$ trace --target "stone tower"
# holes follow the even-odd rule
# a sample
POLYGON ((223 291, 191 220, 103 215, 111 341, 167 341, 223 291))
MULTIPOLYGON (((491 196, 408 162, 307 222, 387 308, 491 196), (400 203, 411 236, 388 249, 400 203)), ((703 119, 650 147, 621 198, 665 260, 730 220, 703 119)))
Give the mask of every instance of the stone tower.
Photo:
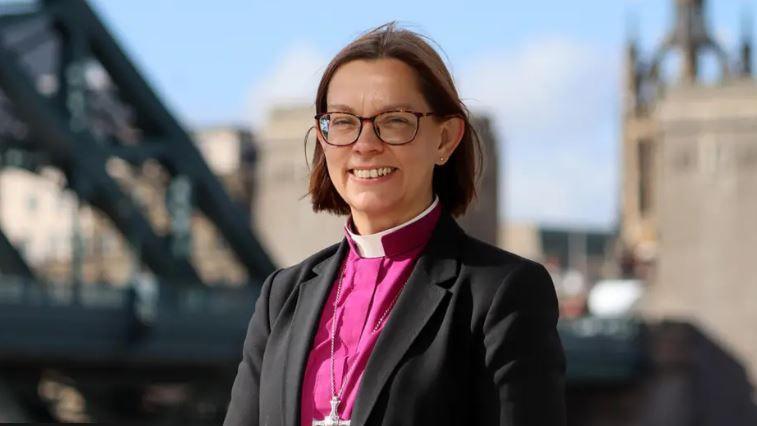
POLYGON ((751 74, 751 33, 746 31, 737 58, 730 58, 707 30, 704 0, 676 0, 673 29, 647 61, 642 58, 635 42, 630 41, 626 49, 625 90, 623 114, 623 162, 621 239, 626 254, 625 273, 645 278, 648 285, 641 311, 649 318, 679 318, 696 324, 743 364, 757 383, 757 334, 750 329, 757 321, 757 223, 757 82, 751 74), (718 81, 704 81, 699 61, 703 55, 714 55, 718 65, 718 81), (662 65, 676 50, 680 59, 680 71, 677 77, 666 76, 662 65))

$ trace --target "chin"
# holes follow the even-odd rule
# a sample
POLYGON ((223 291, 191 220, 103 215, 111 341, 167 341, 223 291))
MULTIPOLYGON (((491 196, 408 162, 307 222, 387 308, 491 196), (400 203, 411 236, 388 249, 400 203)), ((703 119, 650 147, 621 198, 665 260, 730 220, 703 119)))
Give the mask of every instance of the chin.
POLYGON ((368 214, 378 214, 388 212, 397 209, 400 205, 399 200, 392 197, 388 197, 384 194, 374 193, 360 193, 349 198, 348 203, 352 209, 368 214))

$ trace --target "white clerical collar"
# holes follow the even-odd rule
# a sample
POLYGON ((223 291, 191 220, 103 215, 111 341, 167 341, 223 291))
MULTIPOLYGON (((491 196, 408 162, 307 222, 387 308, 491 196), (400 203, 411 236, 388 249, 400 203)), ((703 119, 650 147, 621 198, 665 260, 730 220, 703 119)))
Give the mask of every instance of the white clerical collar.
POLYGON ((386 230, 373 234, 361 235, 353 233, 349 224, 345 227, 352 241, 354 242, 360 256, 364 258, 374 258, 386 256, 382 241, 382 237, 407 226, 421 219, 431 212, 435 208, 439 201, 438 195, 434 200, 430 206, 418 215, 406 222, 386 230))

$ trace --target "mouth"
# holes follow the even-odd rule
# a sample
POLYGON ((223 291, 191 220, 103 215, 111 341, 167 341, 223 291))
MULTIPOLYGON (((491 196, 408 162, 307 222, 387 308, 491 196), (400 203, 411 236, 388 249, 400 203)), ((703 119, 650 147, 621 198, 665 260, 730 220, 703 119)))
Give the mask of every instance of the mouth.
POLYGON ((359 179, 369 180, 382 178, 392 174, 399 169, 392 167, 378 167, 376 168, 359 168, 349 169, 348 172, 353 176, 359 179))

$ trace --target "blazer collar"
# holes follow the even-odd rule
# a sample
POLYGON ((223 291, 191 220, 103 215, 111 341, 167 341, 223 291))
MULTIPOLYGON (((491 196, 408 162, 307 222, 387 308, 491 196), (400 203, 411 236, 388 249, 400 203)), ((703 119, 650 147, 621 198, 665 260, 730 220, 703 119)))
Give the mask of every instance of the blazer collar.
MULTIPOLYGON (((352 413, 352 424, 361 425, 365 423, 381 391, 397 365, 444 298, 448 291, 449 281, 458 274, 460 238, 464 233, 451 216, 444 210, 426 247, 421 254, 384 327, 373 349, 366 366, 352 413)), ((320 319, 322 309, 343 259, 349 249, 347 241, 343 239, 335 253, 312 267, 313 276, 301 282, 287 349, 287 360, 284 367, 283 405, 285 426, 299 426, 300 402, 302 387, 302 379, 313 337, 320 319)))

